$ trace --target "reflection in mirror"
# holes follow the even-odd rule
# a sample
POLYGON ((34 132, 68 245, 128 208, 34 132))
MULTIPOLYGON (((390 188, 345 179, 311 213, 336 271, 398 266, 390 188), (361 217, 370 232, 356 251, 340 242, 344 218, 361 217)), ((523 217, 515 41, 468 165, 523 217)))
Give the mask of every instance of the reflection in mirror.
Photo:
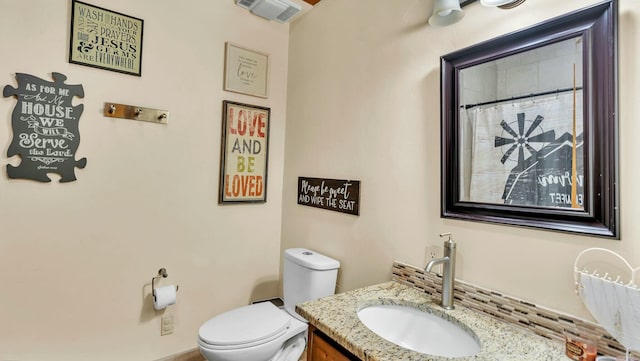
POLYGON ((460 92, 459 122, 460 186, 460 201, 544 207, 557 207, 583 209, 584 197, 584 175, 582 71, 582 37, 576 37, 463 69, 459 72, 460 92))

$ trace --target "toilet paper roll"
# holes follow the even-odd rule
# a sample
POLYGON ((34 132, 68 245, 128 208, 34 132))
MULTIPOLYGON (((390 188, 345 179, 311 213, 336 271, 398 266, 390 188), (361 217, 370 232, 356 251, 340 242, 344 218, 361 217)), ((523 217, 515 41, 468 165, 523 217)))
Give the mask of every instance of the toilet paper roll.
POLYGON ((168 306, 175 304, 176 300, 176 285, 167 285, 169 286, 159 287, 155 288, 154 293, 154 307, 156 310, 160 310, 164 309, 168 306))

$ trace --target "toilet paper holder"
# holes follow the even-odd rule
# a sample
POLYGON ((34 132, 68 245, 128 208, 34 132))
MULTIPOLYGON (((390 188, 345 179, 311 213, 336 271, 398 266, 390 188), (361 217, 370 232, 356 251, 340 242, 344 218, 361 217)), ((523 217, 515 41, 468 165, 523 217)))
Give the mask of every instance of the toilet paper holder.
MULTIPOLYGON (((161 268, 158 272, 158 275, 152 278, 152 293, 154 300, 156 299, 155 284, 155 279, 160 278, 167 278, 168 276, 168 274, 165 268, 161 268)), ((176 292, 178 291, 179 287, 180 286, 176 285, 176 292)))

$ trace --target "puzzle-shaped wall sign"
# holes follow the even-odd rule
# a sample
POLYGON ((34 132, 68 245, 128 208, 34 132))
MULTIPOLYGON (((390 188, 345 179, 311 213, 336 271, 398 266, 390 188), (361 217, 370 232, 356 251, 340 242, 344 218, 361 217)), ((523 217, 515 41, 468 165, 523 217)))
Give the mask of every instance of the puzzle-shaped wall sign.
POLYGON ((55 82, 50 82, 28 74, 16 73, 18 89, 8 85, 3 88, 3 97, 16 96, 17 101, 12 114, 13 139, 8 149, 8 157, 18 156, 22 159, 18 166, 7 164, 7 173, 10 178, 30 179, 42 182, 51 182, 46 173, 58 173, 61 177, 60 182, 68 182, 76 180, 75 167, 84 168, 86 164, 86 157, 76 161, 75 155, 80 139, 78 125, 80 116, 83 111, 83 105, 72 106, 72 100, 73 96, 84 97, 84 91, 82 85, 68 85, 64 84, 67 78, 64 74, 53 72, 52 77, 55 82))

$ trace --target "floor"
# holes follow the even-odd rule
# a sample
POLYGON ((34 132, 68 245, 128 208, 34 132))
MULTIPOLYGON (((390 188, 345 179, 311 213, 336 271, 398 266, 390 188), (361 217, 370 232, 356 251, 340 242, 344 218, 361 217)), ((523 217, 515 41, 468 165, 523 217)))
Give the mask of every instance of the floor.
MULTIPOLYGON (((178 355, 176 355, 161 359, 156 361, 206 361, 197 349, 178 355)), ((301 356, 299 361, 306 361, 306 349, 301 356)))

